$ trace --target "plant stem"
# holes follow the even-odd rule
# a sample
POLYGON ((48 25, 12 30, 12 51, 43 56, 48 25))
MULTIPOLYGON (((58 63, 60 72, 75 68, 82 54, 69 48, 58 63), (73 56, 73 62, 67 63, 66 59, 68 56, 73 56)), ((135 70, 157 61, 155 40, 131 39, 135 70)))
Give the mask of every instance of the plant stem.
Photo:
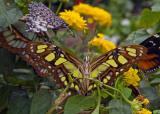
POLYGON ((59 12, 62 7, 63 3, 62 1, 61 1, 56 12, 56 14, 57 16, 59 12))
POLYGON ((114 95, 107 91, 104 91, 113 98, 115 98, 115 95, 114 95))
POLYGON ((52 0, 48 0, 49 4, 48 6, 50 10, 51 8, 51 4, 52 6, 51 1, 52 0))
POLYGON ((68 97, 69 96, 71 95, 67 93, 67 91, 69 87, 67 86, 65 89, 54 102, 51 107, 48 111, 48 112, 45 113, 48 114, 53 114, 53 112, 59 107, 57 106, 61 105, 68 97))
MULTIPOLYGON (((115 82, 115 86, 113 87, 117 88, 118 83, 120 79, 120 77, 118 77, 115 82)), ((116 91, 114 91, 114 95, 116 95, 116 91)))
POLYGON ((126 98, 124 94, 119 90, 115 88, 105 84, 98 80, 90 78, 87 78, 87 79, 97 82, 105 87, 118 92, 119 94, 120 92, 120 94, 127 103, 132 104, 132 102, 126 98))
POLYGON ((108 88, 118 92, 119 93, 120 93, 123 98, 127 103, 132 104, 132 102, 125 97, 123 93, 119 90, 110 86, 109 86, 105 84, 103 84, 104 86, 108 88))
POLYGON ((98 93, 98 101, 97 105, 95 109, 92 113, 93 114, 99 114, 99 109, 101 102, 101 96, 100 89, 101 88, 97 87, 98 93))

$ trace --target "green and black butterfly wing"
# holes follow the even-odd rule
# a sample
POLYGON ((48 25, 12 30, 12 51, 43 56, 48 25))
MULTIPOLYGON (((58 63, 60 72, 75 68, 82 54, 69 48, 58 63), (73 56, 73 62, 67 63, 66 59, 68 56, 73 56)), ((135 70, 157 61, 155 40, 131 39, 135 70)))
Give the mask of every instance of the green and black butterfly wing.
MULTIPOLYGON (((14 27, 12 30, 12 31, 8 29, 0 33, 0 44, 2 47, 7 49, 13 53, 14 53, 20 56, 23 60, 27 61, 28 64, 32 65, 40 76, 47 75, 47 73, 41 74, 40 70, 38 69, 42 69, 46 67, 45 66, 44 64, 40 64, 39 62, 41 58, 33 56, 36 54, 31 54, 30 50, 30 46, 32 43, 32 41, 25 39, 22 34, 18 32, 14 27)), ((45 64, 47 64, 46 62, 45 64)))
POLYGON ((155 70, 160 67, 160 33, 156 33, 158 34, 153 35, 138 45, 131 45, 119 48, 114 49, 101 56, 97 58, 91 62, 91 67, 92 71, 91 73, 91 77, 96 78, 102 82, 109 85, 113 85, 112 84, 118 75, 128 71, 129 68, 135 64, 139 67, 138 68, 144 72, 151 72, 155 70))
POLYGON ((30 65, 34 68, 38 75, 41 76, 45 77, 48 76, 52 76, 57 83, 60 84, 61 87, 64 87, 70 84, 72 89, 77 89, 75 90, 79 91, 78 82, 79 84, 79 78, 83 78, 83 76, 81 72, 82 71, 80 66, 82 66, 82 62, 77 59, 61 49, 49 43, 39 42, 34 42, 27 39, 20 33, 14 28, 13 28, 11 32, 8 28, 6 31, 0 33, 0 45, 5 48, 6 48, 13 53, 17 54, 18 55, 30 65))
POLYGON ((142 57, 146 54, 147 50, 144 46, 136 45, 129 45, 131 46, 127 46, 119 48, 114 49, 101 56, 97 58, 91 62, 91 70, 92 68, 91 77, 94 78, 95 78, 99 80, 105 84, 112 85, 115 79, 117 79, 117 77, 118 75, 123 73, 129 70, 129 69, 132 65, 138 63, 136 62, 140 60, 141 56, 142 57))
POLYGON ((73 56, 72 56, 58 47, 52 44, 48 43, 36 42, 32 42, 29 47, 31 48, 29 49, 28 47, 28 54, 29 52, 31 56, 36 58, 36 60, 40 60, 37 62, 40 64, 46 64, 44 69, 40 68, 39 67, 38 73, 41 74, 48 74, 54 77, 55 81, 60 84, 60 85, 64 87, 70 85, 71 88, 76 90, 79 91, 78 83, 80 78, 83 78, 83 75, 81 71, 82 71, 80 66, 82 66, 82 62, 78 60, 78 59, 73 56), (39 59, 37 58, 38 56, 39 58, 39 59))

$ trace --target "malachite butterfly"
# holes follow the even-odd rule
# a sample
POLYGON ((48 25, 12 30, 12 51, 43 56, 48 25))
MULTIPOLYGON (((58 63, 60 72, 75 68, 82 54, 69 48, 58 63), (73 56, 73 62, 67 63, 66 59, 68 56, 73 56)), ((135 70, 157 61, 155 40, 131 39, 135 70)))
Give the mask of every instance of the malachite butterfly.
POLYGON ((27 39, 19 32, 14 28, 11 30, 8 29, 0 33, 0 45, 4 48, 6 48, 13 53, 18 55, 30 65, 34 68, 38 75, 43 77, 50 76, 54 79, 56 83, 63 87, 69 86, 69 89, 82 95, 85 95, 89 93, 94 90, 97 86, 94 81, 87 79, 89 78, 96 79, 107 85, 112 85, 117 76, 123 73, 129 69, 133 64, 137 64, 140 69, 145 72, 149 72, 154 70, 160 66, 160 38, 159 34, 155 34, 144 41, 139 45, 131 45, 117 48, 110 51, 91 61, 87 55, 85 61, 81 61, 77 58, 69 53, 58 47, 50 43, 42 42, 37 42, 31 41, 27 39))

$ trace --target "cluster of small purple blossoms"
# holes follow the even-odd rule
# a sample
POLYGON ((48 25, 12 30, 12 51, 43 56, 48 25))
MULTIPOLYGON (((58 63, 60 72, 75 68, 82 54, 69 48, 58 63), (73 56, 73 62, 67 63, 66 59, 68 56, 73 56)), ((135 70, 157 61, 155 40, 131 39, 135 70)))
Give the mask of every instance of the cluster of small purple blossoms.
POLYGON ((46 32, 48 28, 49 29, 56 30, 62 28, 67 28, 67 24, 59 17, 52 12, 49 8, 44 5, 45 4, 39 3, 34 2, 30 4, 29 5, 29 14, 25 16, 25 19, 27 27, 28 28, 27 31, 35 32, 37 33, 42 32, 46 32))

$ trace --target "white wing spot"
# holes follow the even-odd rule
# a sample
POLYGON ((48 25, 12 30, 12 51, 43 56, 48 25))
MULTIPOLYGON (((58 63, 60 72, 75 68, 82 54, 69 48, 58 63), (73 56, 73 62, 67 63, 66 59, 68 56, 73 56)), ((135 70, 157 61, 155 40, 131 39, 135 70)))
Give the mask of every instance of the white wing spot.
POLYGON ((120 69, 120 71, 123 71, 125 69, 120 69))
POLYGON ((152 41, 148 41, 151 43, 152 43, 153 47, 154 46, 157 44, 152 41))
POLYGON ((157 38, 160 37, 158 34, 154 34, 156 35, 152 35, 157 38))

